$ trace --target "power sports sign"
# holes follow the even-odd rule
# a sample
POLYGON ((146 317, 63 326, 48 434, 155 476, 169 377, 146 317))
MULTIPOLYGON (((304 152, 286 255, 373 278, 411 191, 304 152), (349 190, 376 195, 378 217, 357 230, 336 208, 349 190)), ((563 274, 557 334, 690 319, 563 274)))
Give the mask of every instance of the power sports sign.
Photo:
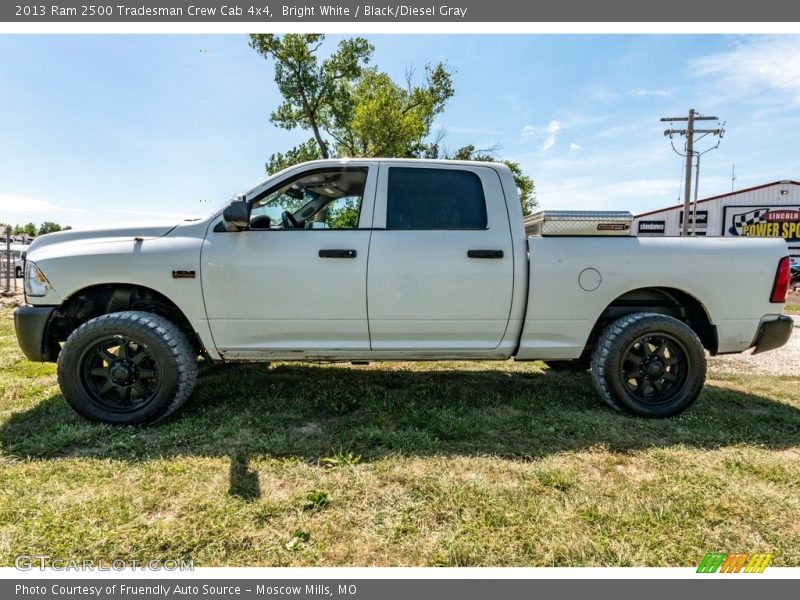
POLYGON ((724 226, 723 235, 728 236, 755 237, 782 237, 788 242, 800 242, 800 207, 783 206, 779 207, 751 206, 725 206, 724 211, 724 226))

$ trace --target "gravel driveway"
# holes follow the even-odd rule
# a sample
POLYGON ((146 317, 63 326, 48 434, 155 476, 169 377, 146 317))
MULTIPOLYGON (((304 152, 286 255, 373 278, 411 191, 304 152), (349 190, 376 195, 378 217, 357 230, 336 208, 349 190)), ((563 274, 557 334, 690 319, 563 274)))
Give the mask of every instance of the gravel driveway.
POLYGON ((786 345, 781 348, 753 356, 750 352, 709 358, 709 369, 716 371, 729 372, 746 372, 759 374, 780 375, 800 375, 800 317, 793 315, 794 327, 792 336, 786 345))

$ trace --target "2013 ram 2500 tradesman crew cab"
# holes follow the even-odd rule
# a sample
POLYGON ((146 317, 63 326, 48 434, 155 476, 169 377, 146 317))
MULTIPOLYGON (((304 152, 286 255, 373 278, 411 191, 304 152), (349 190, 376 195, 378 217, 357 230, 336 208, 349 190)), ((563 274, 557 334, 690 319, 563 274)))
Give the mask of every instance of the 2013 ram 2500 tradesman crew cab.
MULTIPOLYGON (((676 415, 696 399, 705 381, 705 348, 710 354, 768 350, 784 344, 791 333, 792 321, 781 314, 789 280, 787 246, 779 239, 672 238, 590 235, 526 236, 513 176, 503 164, 380 159, 312 162, 287 169, 251 189, 209 218, 169 225, 53 233, 37 238, 28 250, 25 271, 26 305, 14 313, 19 343, 29 360, 58 362, 58 378, 64 397, 78 413, 92 420, 124 424, 155 422, 173 413, 190 396, 196 377, 198 355, 212 361, 493 359, 544 360, 554 369, 590 370, 602 400, 624 413, 653 417, 676 415)), ((627 226, 600 220, 596 234, 613 233, 627 226)))

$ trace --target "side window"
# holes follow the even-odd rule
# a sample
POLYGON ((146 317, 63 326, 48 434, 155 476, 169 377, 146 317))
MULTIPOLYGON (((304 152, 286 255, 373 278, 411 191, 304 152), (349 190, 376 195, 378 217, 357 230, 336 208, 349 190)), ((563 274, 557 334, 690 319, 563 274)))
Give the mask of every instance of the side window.
POLYGON ((250 215, 250 229, 357 229, 367 175, 367 168, 339 168, 304 173, 295 179, 281 184, 253 202, 250 215))
POLYGON ((387 215, 386 228, 394 230, 471 229, 485 229, 487 225, 487 213, 484 193, 480 178, 473 172, 455 169, 391 167, 388 174, 387 215))

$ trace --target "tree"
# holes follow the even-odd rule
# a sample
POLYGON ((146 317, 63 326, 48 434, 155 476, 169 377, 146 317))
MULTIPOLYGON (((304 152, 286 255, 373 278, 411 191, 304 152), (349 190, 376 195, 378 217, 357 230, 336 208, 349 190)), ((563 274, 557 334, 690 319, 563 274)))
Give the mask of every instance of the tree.
POLYGON ((288 130, 299 127, 311 130, 322 158, 330 158, 330 153, 327 142, 322 138, 322 129, 330 126, 332 117, 331 110, 340 100, 339 96, 344 92, 343 82, 359 77, 363 65, 369 63, 374 47, 363 38, 354 38, 342 40, 335 51, 326 59, 320 61, 317 54, 325 38, 323 34, 288 34, 282 37, 271 34, 251 34, 250 46, 266 58, 272 58, 275 62, 275 81, 284 101, 270 116, 271 123, 288 130))
POLYGON ((291 166, 301 163, 322 158, 317 142, 313 138, 296 147, 291 149, 285 153, 277 153, 270 156, 269 160, 265 166, 268 174, 272 174, 291 166))
MULTIPOLYGON (((312 138, 286 152, 272 154, 265 165, 268 175, 304 161, 336 157, 393 157, 454 158, 483 161, 499 160, 493 150, 477 150, 471 145, 458 149, 452 156, 440 150, 441 134, 433 141, 428 141, 435 118, 444 111, 446 103, 454 94, 451 69, 444 62, 425 66, 424 82, 415 85, 413 69, 406 74, 405 86, 399 85, 388 74, 368 65, 374 48, 363 38, 344 39, 327 59, 321 60, 318 55, 326 37, 320 34, 288 34, 282 37, 270 34, 252 34, 249 44, 264 57, 274 61, 275 81, 284 101, 270 116, 271 123, 286 129, 300 128, 311 131, 312 138)), ((527 214, 536 206, 534 181, 524 174, 518 162, 502 161, 512 170, 519 192, 523 212, 527 214)))
POLYGON ((46 221, 41 224, 38 230, 38 235, 42 235, 53 232, 61 231, 63 229, 58 223, 46 221))
POLYGON ((15 225, 13 232, 13 235, 22 235, 35 236, 37 231, 36 225, 31 222, 24 225, 15 225))
POLYGON ((443 62, 434 66, 425 65, 425 82, 421 85, 413 85, 413 73, 407 73, 406 87, 399 86, 388 75, 373 68, 364 70, 356 81, 346 84, 347 89, 346 100, 333 111, 334 125, 327 131, 336 142, 336 153, 340 156, 385 157, 408 157, 416 155, 430 132, 435 117, 443 112, 446 102, 453 95, 452 76, 443 62))

